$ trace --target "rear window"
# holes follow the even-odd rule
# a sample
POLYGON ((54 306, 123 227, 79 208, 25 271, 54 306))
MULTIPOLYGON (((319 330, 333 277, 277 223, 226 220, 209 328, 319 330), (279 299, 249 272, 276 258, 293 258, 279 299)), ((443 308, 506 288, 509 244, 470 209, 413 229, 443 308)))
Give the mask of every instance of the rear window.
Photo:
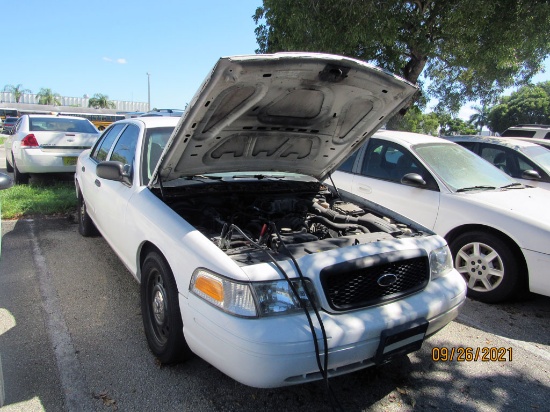
POLYGON ((506 137, 527 137, 531 138, 535 135, 536 131, 522 130, 513 130, 507 129, 509 130, 504 131, 501 136, 506 137))
POLYGON ((16 123, 18 119, 19 118, 6 118, 4 122, 4 124, 9 123, 16 123))
POLYGON ((70 118, 46 118, 34 117, 29 119, 30 121, 29 131, 47 131, 68 132, 91 133, 98 133, 94 126, 86 119, 70 118))

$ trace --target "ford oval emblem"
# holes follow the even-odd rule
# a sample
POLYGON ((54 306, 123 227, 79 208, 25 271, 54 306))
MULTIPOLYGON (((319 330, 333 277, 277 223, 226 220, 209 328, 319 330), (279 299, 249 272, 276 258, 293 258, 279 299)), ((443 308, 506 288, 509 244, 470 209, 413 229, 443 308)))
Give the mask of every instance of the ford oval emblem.
POLYGON ((392 285, 397 282, 397 276, 394 274, 389 273, 391 274, 385 274, 378 278, 377 282, 379 286, 384 287, 388 287, 392 285))

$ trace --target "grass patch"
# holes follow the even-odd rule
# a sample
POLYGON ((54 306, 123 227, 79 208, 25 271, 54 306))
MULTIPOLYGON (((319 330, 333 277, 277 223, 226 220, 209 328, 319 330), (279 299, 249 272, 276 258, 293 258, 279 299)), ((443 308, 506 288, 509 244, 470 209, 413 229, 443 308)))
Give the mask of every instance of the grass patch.
POLYGON ((6 190, 0 191, 1 213, 2 219, 15 219, 26 216, 33 215, 50 215, 71 213, 75 211, 77 207, 77 201, 75 190, 74 183, 70 182, 58 182, 51 185, 15 185, 11 188, 6 190))
POLYGON ((0 135, 0 146, 3 146, 6 139, 6 136, 0 135))

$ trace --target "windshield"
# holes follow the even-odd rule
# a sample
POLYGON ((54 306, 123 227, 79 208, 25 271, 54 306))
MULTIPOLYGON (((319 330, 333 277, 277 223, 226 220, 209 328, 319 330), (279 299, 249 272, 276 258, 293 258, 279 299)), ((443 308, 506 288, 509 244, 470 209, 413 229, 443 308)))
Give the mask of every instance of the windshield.
POLYGON ((485 189, 498 188, 516 183, 517 182, 494 166, 480 157, 466 149, 456 144, 448 144, 438 143, 436 144, 418 145, 413 148, 420 158, 424 160, 431 170, 442 179, 449 189, 455 191, 473 188, 485 189))
POLYGON ((29 131, 49 131, 68 132, 91 133, 97 134, 98 132, 93 125, 87 119, 77 118, 43 117, 45 118, 37 117, 29 118, 29 131))
POLYGON ((530 146, 521 148, 521 151, 529 158, 535 162, 549 174, 550 174, 550 151, 546 148, 539 146, 530 146))

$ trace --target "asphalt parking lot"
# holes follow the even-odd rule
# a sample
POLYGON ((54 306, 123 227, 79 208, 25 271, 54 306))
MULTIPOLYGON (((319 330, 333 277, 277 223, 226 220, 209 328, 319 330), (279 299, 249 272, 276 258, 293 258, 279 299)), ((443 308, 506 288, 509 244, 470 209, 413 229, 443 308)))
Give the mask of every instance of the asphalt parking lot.
MULTIPOLYGON (((4 404, 0 411, 171 411, 326 411, 331 410, 324 384, 320 382, 278 389, 257 389, 244 386, 227 377, 199 358, 175 366, 161 367, 150 353, 144 336, 139 303, 139 287, 102 237, 81 238, 73 216, 61 218, 37 218, 2 222, 2 254, 0 266, 0 399, 4 404)), ((523 301, 492 306, 468 300, 459 318, 423 344, 422 350, 391 364, 365 370, 331 380, 332 387, 343 411, 363 411, 444 410, 451 411, 547 411, 550 401, 550 298, 532 295, 523 301), (444 360, 445 351, 450 355, 454 348, 453 360, 444 360), (467 359, 479 349, 478 361, 467 359), (465 361, 456 361, 462 347, 465 361), (488 354, 487 362, 480 359, 484 353, 488 354), (497 354, 498 348, 502 348, 499 361, 497 354)))

